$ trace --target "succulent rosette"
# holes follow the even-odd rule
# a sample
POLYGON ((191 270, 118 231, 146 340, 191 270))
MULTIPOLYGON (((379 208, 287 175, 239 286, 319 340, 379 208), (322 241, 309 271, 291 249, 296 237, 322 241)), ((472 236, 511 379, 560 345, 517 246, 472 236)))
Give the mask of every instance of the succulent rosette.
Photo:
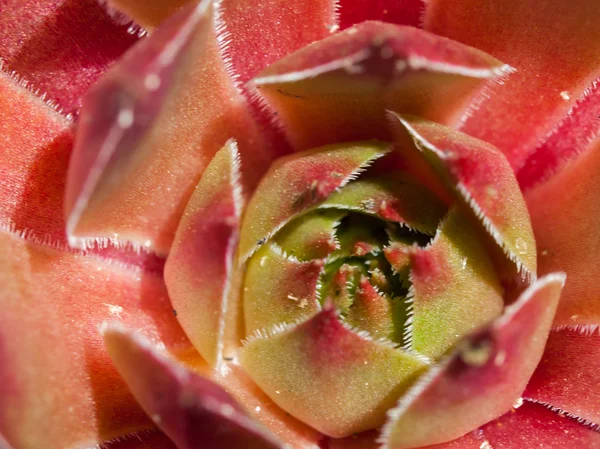
POLYGON ((600 249, 598 158, 599 7, 591 0, 551 1, 413 0, 360 2, 351 0, 246 1, 0 0, 0 147, 0 259, 0 448, 224 448, 431 449, 600 448, 600 391, 595 377, 600 365, 598 253, 600 249))

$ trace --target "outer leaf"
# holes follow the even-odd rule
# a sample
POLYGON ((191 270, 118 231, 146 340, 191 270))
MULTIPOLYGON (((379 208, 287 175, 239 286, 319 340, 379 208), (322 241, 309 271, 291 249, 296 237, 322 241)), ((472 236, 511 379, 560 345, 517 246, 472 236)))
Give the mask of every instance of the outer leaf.
POLYGON ((112 8, 120 11, 146 28, 151 30, 153 29, 187 3, 197 2, 200 0, 146 0, 142 2, 135 0, 101 0, 112 8))
POLYGON ((598 169, 600 165, 600 141, 597 140, 589 151, 570 163, 558 174, 545 183, 530 191, 526 197, 535 233, 539 257, 540 273, 546 273, 555 269, 565 270, 568 275, 568 280, 557 313, 555 325, 600 324, 600 266, 597 262, 597 256, 600 252, 600 184, 598 180, 598 169))
POLYGON ((524 394, 525 398, 537 401, 587 421, 600 425, 600 392, 598 388, 597 374, 600 370, 600 335, 597 326, 588 328, 575 326, 553 331, 550 335, 543 357, 524 394))
POLYGON ((430 373, 400 400, 398 407, 389 413, 390 419, 383 431, 382 443, 386 449, 416 448, 424 445, 442 443, 458 437, 508 411, 522 393, 542 355, 564 280, 564 275, 553 274, 539 280, 526 290, 516 302, 507 308, 505 314, 488 327, 465 339, 447 359, 432 369, 430 373))
POLYGON ((336 0, 296 0, 292 2, 285 0, 263 0, 259 2, 243 0, 222 0, 218 2, 219 24, 226 35, 232 37, 226 45, 226 52, 231 71, 239 83, 244 83, 256 75, 266 67, 287 55, 313 42, 327 37, 337 25, 336 8, 336 0))
POLYGON ((152 426, 112 366, 102 344, 97 328, 104 319, 117 318, 141 331, 155 344, 160 344, 181 356, 192 348, 175 319, 161 278, 120 264, 95 257, 59 251, 24 241, 3 231, 0 235, 0 370, 0 431, 17 449, 74 449, 93 446, 152 426))
POLYGON ((106 69, 114 61, 139 38, 133 33, 128 32, 128 26, 119 25, 109 17, 96 0, 46 0, 42 2, 35 0, 0 0, 0 66, 45 99, 45 101, 66 115, 76 115, 81 105, 82 96, 106 69))
POLYGON ((450 212, 441 226, 437 236, 427 248, 411 250, 411 274, 412 318, 409 331, 410 347, 419 353, 437 359, 464 336, 489 323, 500 315, 504 306, 503 297, 503 290, 485 248, 477 237, 477 233, 467 218, 455 207, 450 212))
POLYGON ((540 405, 525 402, 520 408, 512 410, 497 420, 482 428, 488 447, 495 449, 506 449, 537 448, 551 449, 574 448, 596 449, 600 448, 600 433, 584 426, 573 420, 546 409, 540 405))
POLYGON ((242 449, 280 449, 281 445, 271 434, 250 418, 246 414, 233 398, 214 382, 195 374, 153 350, 148 342, 119 325, 104 325, 103 332, 105 343, 113 361, 139 403, 153 420, 175 443, 179 449, 196 449, 200 443, 206 449, 237 448, 242 449))
POLYGON ((2 128, 0 135, 0 227, 6 228, 13 226, 19 231, 34 233, 40 238, 45 236, 48 241, 64 243, 64 221, 62 215, 62 204, 67 165, 73 137, 69 122, 23 88, 17 85, 8 77, 0 73, 0 120, 2 128), (18 114, 14 113, 18 107, 18 114))
POLYGON ((596 114, 600 106, 600 77, 586 88, 581 96, 561 121, 537 147, 517 174, 520 185, 523 189, 527 189, 546 180, 562 169, 569 161, 574 160, 593 146, 593 142, 600 136, 600 123, 596 114))
MULTIPOLYGON (((292 3, 286 0, 263 0, 259 2, 242 0, 218 0, 213 2, 218 11, 216 23, 226 58, 227 67, 231 75, 242 84, 270 64, 284 56, 312 42, 327 37, 336 24, 335 9, 335 2, 331 0, 297 0, 292 3)), ((108 0, 108 3, 124 12, 146 27, 154 28, 188 0, 146 0, 142 2, 135 0, 108 0)))
POLYGON ((295 149, 304 149, 337 142, 371 138, 390 139, 384 110, 389 109, 399 112, 411 113, 437 121, 448 122, 456 115, 487 79, 500 77, 509 69, 497 60, 477 50, 414 28, 374 22, 367 22, 312 44, 278 61, 259 74, 251 83, 277 114, 275 121, 279 123, 295 149), (436 100, 444 97, 443 103, 436 100))
POLYGON ((150 433, 144 433, 140 435, 134 435, 128 438, 105 445, 106 449, 176 449, 176 447, 172 441, 165 435, 162 432, 157 431, 150 433))
POLYGON ((599 75, 600 49, 597 24, 600 20, 600 11, 595 0, 578 0, 572 3, 561 0, 549 0, 542 3, 536 0, 513 1, 509 0, 429 0, 424 27, 430 31, 481 49, 515 67, 518 71, 502 85, 494 86, 480 105, 474 105, 464 116, 463 131, 496 146, 506 154, 512 166, 517 170, 563 118, 585 88, 599 75))
POLYGON ((470 210, 519 272, 535 276, 537 262, 534 237, 527 208, 514 174, 504 155, 496 148, 486 143, 441 125, 414 117, 404 117, 391 112, 390 117, 395 131, 397 143, 412 169, 442 195, 446 195, 447 185, 470 210))
POLYGON ((389 151, 388 145, 378 142, 358 142, 354 143, 333 145, 311 150, 307 152, 282 158, 272 165, 254 194, 249 204, 244 218, 239 251, 242 262, 246 261, 258 248, 292 219, 328 198, 337 189, 345 185, 363 171, 366 167, 389 151))
POLYGON ((418 27, 421 22, 421 17, 425 9, 425 4, 423 0, 373 0, 368 2, 359 0, 340 0, 339 4, 340 14, 340 27, 344 29, 367 20, 375 20, 402 25, 408 25, 418 27))
POLYGON ((341 437, 379 426, 383 421, 386 411, 425 366, 424 362, 387 344, 372 341, 365 335, 355 333, 344 326, 333 309, 327 308, 300 325, 278 329, 275 334, 261 334, 259 338, 251 338, 240 354, 240 362, 253 379, 269 396, 276 403, 289 413, 327 435, 341 437))
POLYGON ((234 283, 234 258, 238 242, 240 221, 243 207, 240 186, 240 162, 236 142, 230 141, 215 156, 205 171, 188 204, 177 231, 174 244, 165 265, 165 279, 173 306, 177 313, 177 317, 193 344, 207 361, 214 364, 221 361, 227 340, 240 339, 236 317, 232 320, 227 318, 237 314, 237 292, 234 283))
POLYGON ((229 76, 222 60, 212 16, 210 0, 204 0, 197 5, 191 4, 170 19, 147 39, 142 41, 114 66, 88 96, 83 109, 74 152, 70 166, 66 198, 67 228, 72 244, 84 247, 93 238, 117 238, 133 242, 138 246, 164 254, 168 251, 184 207, 208 162, 230 137, 237 137, 248 176, 243 180, 251 184, 259 178, 269 157, 244 101, 229 76))

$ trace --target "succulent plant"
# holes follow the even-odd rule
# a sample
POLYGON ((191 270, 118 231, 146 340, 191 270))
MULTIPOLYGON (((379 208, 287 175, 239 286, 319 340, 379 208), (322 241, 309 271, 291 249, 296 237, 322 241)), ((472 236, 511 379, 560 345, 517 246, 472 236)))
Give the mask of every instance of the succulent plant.
POLYGON ((600 248, 597 204, 598 130, 599 9, 593 2, 452 0, 338 1, 158 0, 0 0, 0 174, 0 442, 0 448, 214 449, 218 448, 429 449, 600 448, 600 391, 595 380, 600 346, 596 250, 600 248))

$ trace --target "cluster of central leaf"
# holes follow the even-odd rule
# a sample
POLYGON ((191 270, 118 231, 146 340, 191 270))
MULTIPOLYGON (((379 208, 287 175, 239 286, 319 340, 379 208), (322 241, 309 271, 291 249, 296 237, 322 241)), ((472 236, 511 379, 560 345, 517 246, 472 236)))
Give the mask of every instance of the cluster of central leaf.
POLYGON ((459 205, 450 206, 394 161, 390 144, 371 141, 326 146, 283 158, 266 174, 247 208, 240 238, 240 257, 246 267, 243 290, 243 305, 247 342, 239 360, 257 384, 285 410, 330 435, 338 436, 379 426, 387 411, 424 371, 466 335, 500 315, 503 308, 502 289, 478 227, 459 205))
MULTIPOLYGON (((365 212, 340 208, 343 204, 334 204, 332 208, 321 208, 301 216, 285 227, 275 236, 274 241, 288 256, 303 261, 323 259, 324 265, 316 292, 322 307, 329 303, 335 306, 344 322, 356 329, 365 331, 374 337, 387 339, 401 345, 405 344, 405 329, 410 313, 408 298, 410 286, 409 265, 409 252, 414 245, 425 246, 433 237, 414 230, 401 223, 384 220, 377 216, 369 215, 370 207, 376 203, 373 198, 368 197, 362 200, 365 212), (322 235, 323 241, 305 241, 311 235, 322 235)), ((348 190, 377 190, 380 194, 392 186, 400 187, 403 181, 390 179, 391 183, 373 179, 355 182, 348 190)), ((292 297, 293 300, 307 300, 292 297)))

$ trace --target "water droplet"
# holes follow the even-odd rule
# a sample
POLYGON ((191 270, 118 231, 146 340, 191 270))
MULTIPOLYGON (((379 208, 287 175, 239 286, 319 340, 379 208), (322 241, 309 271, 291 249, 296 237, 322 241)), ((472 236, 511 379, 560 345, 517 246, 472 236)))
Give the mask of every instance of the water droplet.
POLYGON ((235 410, 234 409, 231 405, 227 404, 224 404, 221 408, 221 412, 224 416, 229 417, 230 417, 234 414, 235 410))
POLYGON ((568 91, 561 91, 560 94, 561 98, 566 101, 570 100, 570 95, 568 91))
POLYGON ((499 351, 494 360, 494 364, 497 366, 501 366, 505 363, 506 359, 507 356, 506 351, 499 351))
POLYGON ((144 84, 147 89, 151 91, 155 91, 160 87, 161 81, 160 77, 156 74, 151 73, 146 76, 144 80, 144 84))
POLYGON ((527 246, 527 244, 524 239, 520 238, 517 238, 515 244, 517 251, 520 254, 526 254, 528 249, 527 246))
POLYGON ((117 119, 117 121, 120 127, 124 129, 130 128, 133 124, 134 120, 134 115, 132 110, 130 109, 122 109, 119 113, 117 119))

